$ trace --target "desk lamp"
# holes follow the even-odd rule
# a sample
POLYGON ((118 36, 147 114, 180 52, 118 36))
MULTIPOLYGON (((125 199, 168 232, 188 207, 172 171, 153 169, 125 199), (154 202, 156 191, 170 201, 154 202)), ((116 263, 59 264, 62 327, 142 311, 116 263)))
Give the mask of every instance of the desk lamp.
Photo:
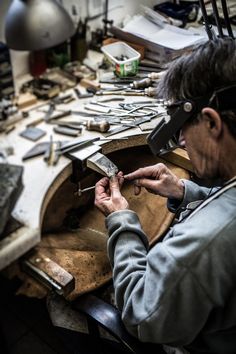
POLYGON ((9 48, 16 50, 36 51, 55 46, 63 42, 74 34, 75 30, 72 20, 64 8, 55 0, 13 0, 9 8, 5 21, 5 32, 6 42, 9 48))

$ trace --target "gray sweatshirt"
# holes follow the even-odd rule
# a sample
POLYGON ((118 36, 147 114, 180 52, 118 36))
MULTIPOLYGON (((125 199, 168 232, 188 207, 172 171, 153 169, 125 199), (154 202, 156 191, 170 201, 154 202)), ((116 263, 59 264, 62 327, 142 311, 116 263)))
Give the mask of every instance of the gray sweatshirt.
MULTIPOLYGON (((166 344, 172 346, 182 346, 194 353, 236 353, 236 188, 231 188, 189 218, 181 215, 182 221, 174 225, 168 232, 163 241, 156 244, 149 250, 146 236, 142 229, 137 214, 130 210, 117 211, 109 215, 106 220, 109 235, 108 246, 108 253, 113 269, 113 274, 116 302, 127 330, 142 341, 166 344)), ((184 210, 197 206, 197 200, 205 198, 209 192, 208 188, 203 188, 189 181, 185 181, 185 194, 182 204, 178 207, 184 210)), ((169 201, 169 206, 173 207, 173 201, 169 201)))

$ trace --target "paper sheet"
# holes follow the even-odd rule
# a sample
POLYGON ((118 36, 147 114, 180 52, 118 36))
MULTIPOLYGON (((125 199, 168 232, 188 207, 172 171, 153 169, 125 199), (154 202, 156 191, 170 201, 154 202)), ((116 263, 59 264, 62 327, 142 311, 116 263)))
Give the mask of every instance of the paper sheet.
POLYGON ((175 50, 179 50, 196 44, 202 42, 206 40, 206 38, 198 33, 196 33, 167 24, 165 24, 161 27, 153 23, 141 15, 137 15, 122 29, 125 31, 134 34, 140 37, 162 46, 175 50))

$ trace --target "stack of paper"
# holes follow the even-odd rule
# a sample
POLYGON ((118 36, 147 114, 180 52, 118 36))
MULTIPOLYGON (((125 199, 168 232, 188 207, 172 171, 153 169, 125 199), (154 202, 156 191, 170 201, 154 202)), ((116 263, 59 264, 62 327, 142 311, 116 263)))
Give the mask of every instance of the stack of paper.
POLYGON ((202 35, 198 32, 191 31, 187 29, 183 29, 169 24, 164 20, 162 21, 160 17, 155 17, 152 10, 149 10, 148 16, 138 15, 134 16, 122 29, 117 27, 112 27, 111 32, 118 38, 122 40, 144 45, 147 51, 148 55, 153 57, 152 60, 155 56, 157 62, 162 62, 170 60, 179 55, 188 49, 199 43, 206 41, 206 36, 202 35))

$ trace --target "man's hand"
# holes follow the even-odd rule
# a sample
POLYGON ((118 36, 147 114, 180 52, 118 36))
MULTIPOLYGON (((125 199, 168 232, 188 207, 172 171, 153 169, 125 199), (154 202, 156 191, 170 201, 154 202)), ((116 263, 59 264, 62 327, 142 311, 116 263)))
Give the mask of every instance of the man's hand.
POLYGON ((120 193, 120 189, 124 181, 123 173, 119 172, 117 176, 113 177, 110 179, 106 177, 102 178, 101 180, 96 183, 95 194, 95 206, 106 216, 115 211, 122 210, 130 208, 127 201, 120 193))
POLYGON ((184 193, 184 185, 182 181, 175 175, 162 163, 157 164, 152 166, 141 168, 135 171, 124 176, 126 180, 134 181, 134 191, 135 195, 140 194, 142 186, 150 192, 154 194, 157 194, 164 197, 170 198, 174 198, 179 200, 183 199, 184 193))

